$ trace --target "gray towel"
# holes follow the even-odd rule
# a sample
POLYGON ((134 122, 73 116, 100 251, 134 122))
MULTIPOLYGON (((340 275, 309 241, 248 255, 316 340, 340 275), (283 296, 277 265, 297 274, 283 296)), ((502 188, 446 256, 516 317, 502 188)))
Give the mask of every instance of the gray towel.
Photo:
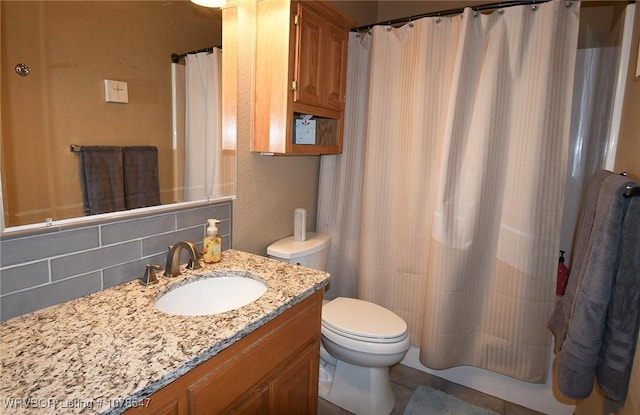
POLYGON ((559 352, 565 338, 570 318, 577 289, 581 282, 582 275, 580 271, 587 248, 587 244, 591 234, 596 211, 596 206, 600 190, 605 179, 615 174, 606 170, 600 170, 593 175, 588 181, 581 204, 579 219, 577 225, 570 270, 569 280, 564 295, 556 305, 549 321, 549 327, 553 333, 555 338, 555 353, 559 352))
POLYGON ((85 146, 81 147, 84 192, 84 205, 85 211, 88 215, 117 211, 125 209, 124 196, 123 169, 122 151, 121 147, 107 146, 85 146))
POLYGON ((638 335, 640 316, 640 197, 631 198, 623 223, 620 257, 620 261, 607 314, 606 328, 597 369, 597 379, 603 391, 613 400, 624 401, 626 397, 638 335))
POLYGON ((609 175, 604 180, 598 194, 594 218, 590 227, 587 219, 581 224, 591 228, 590 231, 579 229, 576 247, 585 247, 580 256, 581 262, 574 264, 569 281, 573 289, 563 300, 564 304, 556 307, 566 311, 566 303, 570 304, 569 315, 559 315, 554 309, 550 324, 555 336, 557 328, 566 324, 566 335, 564 340, 556 335, 556 342, 560 351, 556 359, 559 389, 566 396, 572 399, 583 399, 589 396, 592 390, 607 321, 607 311, 609 307, 620 259, 620 245, 624 219, 630 200, 623 196, 625 186, 633 183, 625 177, 616 175, 609 175), (567 318, 566 322, 557 321, 561 317, 567 318))
POLYGON ((131 209, 159 205, 160 201, 157 148, 154 146, 131 146, 123 148, 124 180, 125 204, 127 209, 131 209))

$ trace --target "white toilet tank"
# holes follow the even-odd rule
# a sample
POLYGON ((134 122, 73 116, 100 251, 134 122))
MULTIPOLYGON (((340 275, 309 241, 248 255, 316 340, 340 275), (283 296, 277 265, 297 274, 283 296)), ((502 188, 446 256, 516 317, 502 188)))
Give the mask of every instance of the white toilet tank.
POLYGON ((297 264, 322 271, 326 271, 330 238, 328 235, 319 233, 307 232, 305 241, 295 241, 293 236, 288 237, 277 241, 268 246, 267 253, 269 257, 282 261, 297 264))

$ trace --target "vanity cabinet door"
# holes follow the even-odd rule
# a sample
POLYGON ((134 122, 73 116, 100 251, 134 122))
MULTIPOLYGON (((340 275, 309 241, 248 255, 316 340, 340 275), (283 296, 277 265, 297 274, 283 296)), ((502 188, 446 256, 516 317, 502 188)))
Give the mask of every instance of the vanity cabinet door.
POLYGON ((179 393, 175 387, 167 387, 153 394, 152 397, 147 400, 141 401, 141 405, 129 409, 126 413, 128 415, 137 415, 141 414, 154 415, 187 415, 187 406, 186 397, 183 393, 179 393))
POLYGON ((228 411, 228 414, 239 415, 253 415, 262 414, 266 415, 269 414, 269 384, 264 384, 259 386, 256 390, 251 393, 243 400, 239 404, 228 411))
POLYGON ((186 414, 185 410, 180 411, 181 407, 185 408, 184 402, 181 406, 177 398, 172 398, 158 405, 154 405, 149 413, 156 415, 177 415, 186 414))
POLYGON ((288 366, 272 381, 271 388, 271 409, 270 413, 275 415, 282 414, 308 414, 312 415, 317 413, 319 345, 314 343, 308 347, 288 366))

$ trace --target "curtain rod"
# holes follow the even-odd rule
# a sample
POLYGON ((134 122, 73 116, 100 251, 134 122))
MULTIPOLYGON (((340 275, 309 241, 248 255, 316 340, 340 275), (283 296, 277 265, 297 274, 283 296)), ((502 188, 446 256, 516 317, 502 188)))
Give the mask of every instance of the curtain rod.
MULTIPOLYGON (((380 22, 362 26, 351 29, 354 32, 358 32, 371 29, 373 26, 382 25, 394 25, 408 23, 414 20, 426 17, 433 17, 454 15, 463 13, 466 7, 461 7, 463 8, 450 9, 442 11, 432 12, 409 16, 380 22)), ((532 5, 544 3, 551 0, 513 0, 487 4, 482 4, 474 6, 466 6, 477 12, 492 10, 508 7, 523 5, 532 5)), ((630 4, 636 3, 636 0, 628 0, 627 3, 630 4)))
MULTIPOLYGON (((191 51, 182 54, 172 53, 171 56, 171 61, 174 63, 178 63, 181 59, 185 57, 189 54, 193 54, 205 52, 212 52, 215 47, 213 45, 212 47, 204 48, 191 51)), ((215 46, 218 47, 219 49, 219 46, 215 46)))
MULTIPOLYGON (((354 28, 350 31, 357 32, 371 29, 373 26, 382 25, 394 25, 408 23, 414 20, 426 17, 433 17, 454 15, 463 13, 465 7, 462 8, 450 9, 442 11, 432 12, 409 16, 380 22, 354 28)), ((550 0, 516 0, 512 1, 505 1, 496 3, 484 4, 473 6, 466 6, 475 11, 482 11, 498 9, 508 7, 523 5, 532 5, 544 3, 550 0)))

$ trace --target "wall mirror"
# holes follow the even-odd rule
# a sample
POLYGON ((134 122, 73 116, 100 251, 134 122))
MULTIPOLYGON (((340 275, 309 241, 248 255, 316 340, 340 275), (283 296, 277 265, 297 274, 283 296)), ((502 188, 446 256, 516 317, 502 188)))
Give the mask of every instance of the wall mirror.
MULTIPOLYGON (((1 34, 1 170, 4 231, 35 224, 45 224, 50 217, 53 222, 92 215, 87 209, 87 183, 85 151, 97 146, 112 148, 155 148, 160 205, 195 201, 227 199, 235 194, 236 157, 235 135, 229 140, 219 135, 213 141, 209 135, 211 130, 221 131, 221 98, 195 110, 185 99, 184 77, 185 59, 172 64, 171 53, 181 54, 222 45, 221 10, 196 6, 188 0, 168 1, 47 1, 0 1, 1 34), (208 133, 185 138, 184 129, 195 130, 192 120, 208 133), (207 155, 208 159, 188 159, 193 146, 201 146, 195 153, 207 155), (207 179, 204 184, 190 185, 190 176, 207 179), (188 192, 195 186, 205 186, 204 191, 188 192)), ((194 90, 211 94, 213 82, 202 77, 202 68, 198 68, 201 85, 194 90)), ((222 77, 220 68, 215 76, 222 77)))

